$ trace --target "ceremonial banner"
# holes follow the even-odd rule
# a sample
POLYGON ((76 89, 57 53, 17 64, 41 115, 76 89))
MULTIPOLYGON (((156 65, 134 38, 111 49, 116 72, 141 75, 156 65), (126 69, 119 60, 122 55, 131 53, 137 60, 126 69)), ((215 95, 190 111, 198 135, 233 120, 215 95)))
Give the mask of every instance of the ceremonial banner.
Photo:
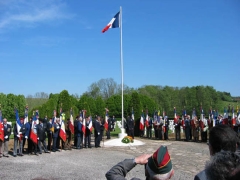
POLYGON ((85 138, 86 128, 86 119, 85 118, 86 110, 82 110, 82 131, 84 135, 85 138))
POLYGON ((146 110, 146 114, 145 123, 146 127, 149 127, 149 123, 148 110, 146 110))
POLYGON ((108 26, 104 27, 104 30, 103 28, 102 33, 106 32, 109 28, 119 28, 120 26, 120 12, 118 12, 111 20, 107 25, 108 26))
POLYGON ((142 130, 143 132, 144 128, 144 118, 143 111, 141 116, 140 123, 140 130, 142 130))
POLYGON ((65 124, 64 125, 65 115, 66 114, 62 113, 62 110, 60 110, 60 122, 61 128, 59 134, 60 137, 65 143, 66 139, 65 124))
POLYGON ((21 142, 22 138, 22 132, 21 134, 20 130, 22 126, 22 124, 20 122, 18 111, 19 110, 15 109, 16 120, 17 130, 18 135, 20 135, 19 139, 21 142))
POLYGON ((37 144, 37 130, 36 129, 37 123, 38 119, 37 121, 38 113, 36 109, 36 112, 33 112, 32 126, 31 129, 30 138, 34 144, 37 144))
POLYGON ((235 126, 236 124, 236 120, 234 112, 234 107, 232 107, 232 125, 235 126))
MULTIPOLYGON (((3 124, 2 113, 1 109, 0 110, 0 141, 4 141, 4 128, 3 124)), ((0 104, 0 109, 1 107, 1 106, 0 104)))
POLYGON ((134 122, 134 111, 132 107, 132 118, 134 122))
POLYGON ((104 126, 106 131, 108 130, 108 111, 110 111, 106 108, 105 107, 106 112, 105 117, 105 122, 104 126))
POLYGON ((92 123, 92 117, 90 115, 90 121, 88 127, 88 128, 90 131, 91 133, 93 128, 92 123))
POLYGON ((174 124, 176 125, 178 122, 177 118, 176 107, 174 107, 174 124))
POLYGON ((73 113, 72 108, 70 111, 70 117, 69 128, 72 134, 74 134, 74 126, 73 113))

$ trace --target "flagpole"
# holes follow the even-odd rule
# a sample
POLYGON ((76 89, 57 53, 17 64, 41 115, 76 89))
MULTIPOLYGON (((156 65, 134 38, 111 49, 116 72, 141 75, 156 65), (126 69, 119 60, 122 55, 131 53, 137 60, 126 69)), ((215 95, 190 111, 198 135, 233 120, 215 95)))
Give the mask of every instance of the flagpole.
POLYGON ((124 131, 124 113, 123 98, 123 59, 122 44, 122 8, 120 5, 120 54, 121 70, 121 76, 122 92, 122 128, 121 132, 123 135, 124 131))

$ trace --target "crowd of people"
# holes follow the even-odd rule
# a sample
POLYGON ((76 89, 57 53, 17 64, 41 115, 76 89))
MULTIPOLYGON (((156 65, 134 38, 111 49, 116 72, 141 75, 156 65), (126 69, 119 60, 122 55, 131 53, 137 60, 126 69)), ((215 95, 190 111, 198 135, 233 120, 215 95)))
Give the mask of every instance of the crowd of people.
MULTIPOLYGON (((92 148, 91 139, 91 134, 94 134, 94 142, 95 148, 99 148, 104 134, 104 130, 106 130, 107 139, 110 139, 110 131, 115 131, 116 119, 114 117, 106 119, 97 115, 93 121, 91 116, 86 116, 83 124, 83 118, 77 116, 73 124, 74 132, 72 135, 70 118, 65 121, 65 129, 66 141, 60 135, 60 130, 62 126, 61 119, 57 117, 53 124, 52 118, 48 119, 47 116, 43 119, 39 118, 39 123, 34 125, 34 129, 32 129, 34 123, 31 117, 28 122, 24 124, 24 118, 20 118, 20 128, 16 122, 12 128, 7 122, 6 118, 3 119, 2 127, 4 134, 4 141, 0 140, 0 157, 9 157, 9 140, 12 131, 14 135, 13 157, 24 156, 24 148, 27 141, 27 146, 25 153, 38 155, 43 153, 47 153, 65 150, 88 148, 92 148), (31 137, 36 134, 37 141, 35 142, 31 137), (84 133, 82 126, 86 126, 84 133), (92 133, 92 126, 94 130, 92 133)), ((194 179, 197 180, 212 180, 216 179, 223 180, 233 180, 240 179, 240 154, 238 150, 240 147, 240 142, 238 134, 238 128, 232 127, 231 118, 227 121, 220 115, 213 125, 204 117, 199 120, 196 116, 190 120, 190 115, 186 115, 182 118, 178 117, 174 119, 175 131, 175 136, 176 140, 181 140, 181 127, 183 128, 186 141, 192 140, 198 142, 200 133, 202 142, 207 142, 207 137, 209 137, 208 144, 209 150, 211 157, 206 164, 205 169, 197 174, 194 179)), ((128 172, 138 164, 144 165, 146 179, 169 179, 174 175, 173 164, 166 146, 161 146, 152 154, 144 154, 132 159, 127 159, 113 166, 106 174, 106 179, 124 179, 128 172)), ((146 138, 153 138, 152 131, 154 133, 155 138, 168 140, 168 131, 169 121, 167 116, 160 116, 157 120, 150 117, 143 122, 146 129, 146 138)), ((125 123, 125 127, 129 136, 134 137, 135 122, 133 118, 128 116, 125 123)), ((140 131, 140 136, 145 136, 144 131, 140 131)))
POLYGON ((4 141, 0 140, 0 157, 9 157, 9 141, 12 131, 14 136, 13 151, 13 157, 22 156, 26 153, 29 154, 40 155, 38 154, 60 151, 63 149, 66 150, 87 148, 92 148, 91 139, 91 135, 94 134, 94 142, 95 148, 101 148, 100 143, 103 139, 104 129, 106 131, 107 139, 110 139, 110 131, 115 131, 115 126, 116 120, 113 115, 112 118, 108 118, 107 123, 108 125, 106 130, 105 122, 106 124, 105 119, 97 115, 93 121, 92 121, 90 116, 85 117, 85 124, 83 123, 83 119, 78 116, 76 118, 73 125, 74 127, 74 134, 70 130, 70 118, 64 123, 66 140, 65 141, 61 138, 60 134, 61 134, 60 130, 63 124, 60 122, 60 118, 56 118, 55 122, 53 123, 52 118, 48 119, 47 116, 44 119, 40 118, 38 119, 39 123, 35 124, 33 129, 32 127, 34 122, 31 116, 28 122, 24 124, 24 118, 20 118, 20 128, 16 122, 12 128, 5 117, 3 120, 2 126, 3 124, 4 141), (87 126, 83 131, 83 125, 87 126), (34 141, 34 135, 36 135, 36 141, 34 141), (75 142, 72 144, 72 140, 75 142), (94 131, 91 130, 94 129, 94 131))

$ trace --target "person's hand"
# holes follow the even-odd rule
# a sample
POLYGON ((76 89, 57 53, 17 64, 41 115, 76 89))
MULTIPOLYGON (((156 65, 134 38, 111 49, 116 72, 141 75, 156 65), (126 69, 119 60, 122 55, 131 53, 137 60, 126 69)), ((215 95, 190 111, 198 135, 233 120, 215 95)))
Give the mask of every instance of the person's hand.
POLYGON ((147 163, 148 162, 148 158, 152 156, 152 154, 143 154, 135 158, 136 165, 137 164, 141 164, 142 165, 147 163))
POLYGON ((100 135, 100 132, 98 132, 98 135, 100 135))
POLYGON ((7 139, 9 137, 7 135, 3 138, 7 139))
POLYGON ((39 137, 36 139, 39 140, 39 137))
POLYGON ((17 136, 18 137, 20 137, 19 133, 17 136))
POLYGON ((25 135, 25 139, 28 139, 27 135, 26 137, 25 135))

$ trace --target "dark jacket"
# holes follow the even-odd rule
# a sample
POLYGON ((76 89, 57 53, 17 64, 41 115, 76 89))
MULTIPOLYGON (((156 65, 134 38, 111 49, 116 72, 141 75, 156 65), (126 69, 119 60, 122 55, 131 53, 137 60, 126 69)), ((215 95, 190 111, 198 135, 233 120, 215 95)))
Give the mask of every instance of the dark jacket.
POLYGON ((4 139, 4 142, 9 141, 9 138, 11 134, 12 129, 11 131, 11 125, 7 124, 5 128, 5 126, 3 123, 4 131, 4 135, 5 136, 3 137, 8 136, 8 138, 6 139, 4 138, 4 139))
POLYGON ((56 123, 54 125, 54 130, 53 137, 56 138, 58 137, 61 126, 60 124, 56 123))
POLYGON ((37 127, 37 136, 39 139, 39 141, 42 141, 46 139, 46 125, 42 123, 43 124, 38 124, 37 127))
POLYGON ((25 129, 25 137, 26 135, 29 139, 30 138, 31 124, 32 123, 28 122, 25 124, 26 131, 25 129))
POLYGON ((51 122, 47 122, 46 126, 46 130, 49 135, 52 131, 51 132, 52 124, 51 122))
MULTIPOLYGON (((128 172, 135 167, 135 165, 133 161, 133 159, 125 159, 125 160, 112 167, 105 175, 107 179, 108 180, 116 180, 114 179, 121 180, 126 180, 126 178, 125 178, 128 172)), ((137 178, 132 178, 132 180, 136 179, 140 180, 137 178)))
POLYGON ((79 121, 78 120, 77 127, 77 137, 80 137, 81 136, 83 132, 82 131, 82 123, 79 121))

